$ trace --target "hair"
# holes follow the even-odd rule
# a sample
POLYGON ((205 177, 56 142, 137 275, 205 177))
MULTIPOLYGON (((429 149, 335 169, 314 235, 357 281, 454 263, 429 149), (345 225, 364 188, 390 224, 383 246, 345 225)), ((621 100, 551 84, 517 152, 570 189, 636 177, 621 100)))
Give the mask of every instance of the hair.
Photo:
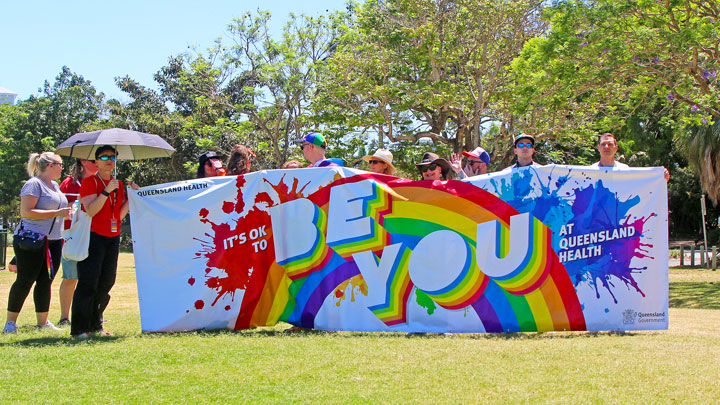
POLYGON ((82 159, 77 158, 70 170, 70 175, 74 178, 79 180, 83 179, 85 170, 83 165, 82 164, 82 159))
POLYGON ((249 173, 248 164, 250 161, 251 150, 244 145, 238 144, 232 148, 231 153, 228 159, 227 164, 227 171, 229 175, 239 175, 249 173))
POLYGON ((617 144, 617 140, 615 136, 611 133, 607 132, 606 133, 600 134, 597 139, 597 144, 599 145, 602 139, 602 137, 612 137, 615 143, 616 144, 617 144))
POLYGON ((115 148, 109 145, 104 145, 100 147, 95 151, 95 159, 97 160, 101 153, 105 152, 106 151, 111 151, 114 153, 113 154, 117 155, 117 152, 115 148))
POLYGON ((50 164, 55 163, 59 160, 61 160, 60 156, 53 152, 46 151, 40 154, 36 153, 29 154, 29 159, 27 165, 27 172, 31 177, 36 176, 41 173, 45 171, 50 164))
POLYGON ((289 160, 283 164, 281 168, 284 169, 298 168, 302 168, 303 167, 302 163, 296 160, 289 160), (295 166, 297 167, 290 167, 291 165, 295 166))

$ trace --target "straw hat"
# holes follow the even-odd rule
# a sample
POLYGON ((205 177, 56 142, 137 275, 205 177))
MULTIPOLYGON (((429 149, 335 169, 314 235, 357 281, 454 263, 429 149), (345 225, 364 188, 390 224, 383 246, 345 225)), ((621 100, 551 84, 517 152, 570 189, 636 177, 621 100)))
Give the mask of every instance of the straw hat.
POLYGON ((382 161, 388 165, 389 169, 389 174, 391 175, 395 173, 396 169, 392 163, 393 159, 393 155, 389 150, 381 148, 375 151, 374 155, 367 155, 362 158, 362 160, 367 161, 374 160, 378 160, 382 161))

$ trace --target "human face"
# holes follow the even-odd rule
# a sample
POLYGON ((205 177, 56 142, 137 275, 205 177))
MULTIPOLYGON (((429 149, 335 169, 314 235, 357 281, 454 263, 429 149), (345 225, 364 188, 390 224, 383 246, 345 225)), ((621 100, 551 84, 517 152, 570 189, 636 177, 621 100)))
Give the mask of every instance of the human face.
POLYGON ((52 179, 57 179, 61 176, 62 172, 62 170, 64 166, 62 162, 59 158, 55 158, 53 162, 49 164, 46 170, 50 170, 50 174, 52 179))
POLYGON ((102 172, 106 176, 111 175, 115 167, 116 161, 116 155, 110 151, 105 151, 99 155, 95 161, 98 166, 98 172, 102 172))
POLYGON ((84 169, 84 177, 88 177, 96 174, 98 170, 98 166, 96 162, 92 160, 89 160, 81 159, 81 163, 84 169))
POLYGON ((614 159, 616 153, 618 149, 618 145, 617 144, 614 137, 608 136, 602 136, 598 145, 597 148, 600 153, 601 157, 607 159, 614 159))
POLYGON ((470 160, 469 163, 471 168, 474 173, 482 174, 486 173, 487 169, 487 166, 485 162, 478 160, 470 160))
POLYGON ((388 165, 384 162, 380 160, 374 159, 370 159, 369 162, 370 168, 370 172, 380 174, 385 174, 386 169, 388 165))
POLYGON ((420 166, 420 170, 422 174, 424 180, 442 180, 442 167, 434 163, 428 165, 420 166))
POLYGON ((220 159, 214 158, 209 158, 205 163, 204 169, 205 177, 213 177, 218 176, 218 169, 222 168, 222 163, 220 159))
POLYGON ((534 152, 534 147, 531 141, 527 140, 521 140, 516 143, 514 150, 514 152, 518 157, 519 159, 528 158, 532 159, 534 152))

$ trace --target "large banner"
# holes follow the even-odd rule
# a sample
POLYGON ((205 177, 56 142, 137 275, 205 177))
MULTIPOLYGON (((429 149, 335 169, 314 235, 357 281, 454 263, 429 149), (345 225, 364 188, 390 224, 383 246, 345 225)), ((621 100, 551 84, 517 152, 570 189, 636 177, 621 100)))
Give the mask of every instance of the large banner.
POLYGON ((550 165, 488 174, 461 181, 414 181, 342 168, 324 168, 264 171, 236 177, 217 177, 146 187, 129 193, 133 240, 143 332, 270 326, 282 320, 302 327, 329 330, 410 332, 511 332, 664 329, 668 327, 667 189, 662 167, 621 171, 550 165))

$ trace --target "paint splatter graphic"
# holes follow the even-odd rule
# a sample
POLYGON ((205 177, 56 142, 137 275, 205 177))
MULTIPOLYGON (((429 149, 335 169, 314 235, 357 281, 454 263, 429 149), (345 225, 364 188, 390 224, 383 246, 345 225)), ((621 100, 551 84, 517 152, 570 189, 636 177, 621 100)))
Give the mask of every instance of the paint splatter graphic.
POLYGON ((533 168, 512 173, 511 179, 491 180, 491 190, 520 212, 530 212, 553 231, 553 248, 564 259, 564 265, 575 286, 586 282, 595 289, 596 298, 600 298, 600 288, 605 289, 617 304, 617 299, 614 291, 617 287, 613 280, 618 280, 627 287, 632 288, 644 297, 634 275, 647 269, 631 267, 631 259, 648 257, 648 250, 652 245, 641 242, 645 225, 654 214, 647 218, 633 218, 629 212, 641 201, 637 195, 621 201, 616 194, 599 181, 588 184, 567 184, 570 174, 557 178, 553 183, 545 182, 533 168))
POLYGON ((337 299, 336 304, 337 307, 340 307, 342 301, 344 301, 347 297, 346 289, 350 286, 350 301, 355 303, 355 296, 356 292, 367 296, 368 292, 368 287, 361 275, 357 275, 343 282, 335 289, 334 293, 334 297, 337 299))
MULTIPOLYGON (((274 262, 274 248, 272 223, 266 208, 303 196, 302 192, 307 184, 298 189, 298 180, 294 179, 292 186, 288 186, 283 183, 284 176, 277 185, 270 184, 279 197, 279 201, 274 201, 266 192, 261 192, 254 196, 251 209, 245 213, 245 202, 243 196, 243 189, 246 184, 245 176, 240 175, 236 180, 237 193, 233 201, 223 201, 221 209, 224 214, 242 214, 238 219, 222 223, 215 223, 209 220, 210 211, 204 208, 199 211, 200 222, 210 225, 211 231, 204 234, 209 239, 196 239, 202 243, 202 249, 195 254, 196 258, 206 260, 205 281, 201 286, 214 290, 217 294, 210 305, 213 306, 225 297, 229 297, 234 303, 236 294, 244 291, 241 309, 236 322, 236 329, 248 324, 266 281, 268 273, 274 262)), ((204 302, 198 301, 195 305, 196 310, 204 309, 204 302)), ((195 283, 196 277, 192 277, 187 281, 192 287, 195 283)), ((224 305, 225 311, 231 311, 231 305, 224 305)))

